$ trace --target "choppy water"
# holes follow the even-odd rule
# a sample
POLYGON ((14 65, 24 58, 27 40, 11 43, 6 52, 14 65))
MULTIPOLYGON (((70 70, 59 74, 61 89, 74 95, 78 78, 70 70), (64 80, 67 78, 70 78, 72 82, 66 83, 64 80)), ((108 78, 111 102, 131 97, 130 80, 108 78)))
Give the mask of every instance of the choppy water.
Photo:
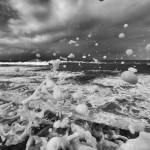
MULTIPOLYGON (((60 86, 63 93, 63 98, 59 102, 57 107, 63 111, 67 112, 74 111, 77 103, 86 103, 91 111, 89 120, 90 119, 93 121, 99 122, 103 122, 107 124, 111 124, 114 126, 118 126, 124 128, 131 122, 141 125, 141 123, 145 125, 149 125, 150 121, 150 80, 149 76, 150 66, 147 64, 123 64, 125 65, 117 64, 103 64, 81 63, 73 62, 75 63, 65 63, 61 64, 60 69, 57 76, 54 80, 55 83, 60 86), (138 70, 137 75, 139 79, 138 83, 135 85, 131 85, 121 80, 120 75, 121 72, 128 69, 128 67, 134 67, 135 65, 138 70), (84 94, 83 99, 78 102, 72 98, 72 94, 77 91, 80 86, 84 94), (98 87, 96 91, 94 87, 98 87), (66 68, 63 66, 66 65, 66 68)), ((9 101, 20 102, 31 95, 38 86, 44 79, 46 73, 51 72, 51 66, 19 66, 20 70, 19 73, 15 71, 16 66, 0 66, 0 89, 1 93, 0 98, 4 100, 9 101)))

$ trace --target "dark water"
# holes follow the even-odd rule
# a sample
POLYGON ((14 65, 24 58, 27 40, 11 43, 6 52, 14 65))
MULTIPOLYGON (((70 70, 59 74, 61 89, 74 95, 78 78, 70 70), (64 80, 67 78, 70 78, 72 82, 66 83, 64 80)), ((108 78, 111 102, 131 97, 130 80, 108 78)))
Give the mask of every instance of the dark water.
MULTIPOLYGON (((112 72, 119 71, 126 71, 129 67, 133 67, 137 69, 138 71, 138 73, 150 73, 150 61, 141 60, 137 61, 127 60, 129 61, 125 61, 117 60, 119 61, 108 60, 110 61, 106 60, 108 61, 103 61, 98 63, 88 62, 63 62, 60 66, 59 70, 62 71, 70 71, 74 72, 81 71, 100 71, 105 73, 106 71, 106 74, 112 71, 112 72), (121 62, 124 62, 124 64, 121 64, 121 62), (63 66, 66 65, 66 68, 63 66)), ((50 66, 44 66, 38 69, 46 70, 51 68, 51 64, 50 66)))

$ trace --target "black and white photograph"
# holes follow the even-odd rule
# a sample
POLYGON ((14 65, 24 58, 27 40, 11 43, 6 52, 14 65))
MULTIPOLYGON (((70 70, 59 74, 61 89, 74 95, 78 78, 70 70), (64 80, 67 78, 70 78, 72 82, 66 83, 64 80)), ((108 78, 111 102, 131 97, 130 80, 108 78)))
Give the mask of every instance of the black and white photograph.
POLYGON ((0 150, 150 150, 150 0, 0 0, 0 150))

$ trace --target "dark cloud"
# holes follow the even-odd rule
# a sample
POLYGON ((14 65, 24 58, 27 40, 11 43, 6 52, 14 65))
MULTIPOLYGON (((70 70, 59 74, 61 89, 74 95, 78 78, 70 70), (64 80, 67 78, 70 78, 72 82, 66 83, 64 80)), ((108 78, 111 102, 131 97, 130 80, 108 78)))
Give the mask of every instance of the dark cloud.
MULTIPOLYGON (((109 0, 101 2, 97 0, 59 0, 0 0, 0 6, 0 59, 5 58, 9 60, 11 56, 16 59, 32 59, 36 56, 33 52, 41 53, 42 59, 48 59, 52 58, 52 53, 57 51, 58 57, 63 56, 65 57, 72 53, 76 55, 75 59, 81 59, 84 54, 88 55, 90 52, 91 56, 87 58, 90 59, 94 58, 101 59, 106 54, 108 59, 113 59, 117 56, 118 59, 122 57, 128 59, 125 53, 126 49, 132 48, 137 57, 134 57, 134 59, 146 59, 150 54, 145 52, 145 46, 149 43, 150 33, 150 16, 149 12, 150 8, 150 0, 137 0, 133 1, 129 0, 124 1, 116 0, 109 0), (118 37, 120 33, 125 33, 125 38, 121 39, 118 37), (77 44, 69 44, 69 40, 76 40, 77 44), (126 22, 129 26, 126 30, 123 26, 126 22), (97 41, 98 46, 94 46, 97 41), (87 36, 91 33, 91 37, 87 36), (79 40, 75 39, 79 36, 79 40)), ((133 59, 133 57, 129 58, 133 59)))

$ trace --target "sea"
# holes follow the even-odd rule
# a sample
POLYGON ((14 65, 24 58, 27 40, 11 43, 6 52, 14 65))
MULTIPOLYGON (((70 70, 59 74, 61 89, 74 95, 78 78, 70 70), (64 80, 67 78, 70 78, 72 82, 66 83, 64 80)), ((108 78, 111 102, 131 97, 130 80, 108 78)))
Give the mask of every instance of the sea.
MULTIPOLYGON (((71 112, 75 114, 75 108, 79 103, 83 103, 87 105, 90 111, 89 116, 84 117, 79 115, 76 116, 87 120, 99 123, 103 123, 109 125, 128 130, 128 126, 131 124, 135 126, 135 130, 138 132, 149 128, 150 124, 150 61, 146 60, 104 60, 99 62, 87 61, 62 61, 58 70, 55 78, 53 78, 54 83, 59 86, 62 92, 62 99, 58 102, 57 106, 57 110, 61 111, 67 114, 71 112), (138 78, 138 83, 134 85, 124 82, 121 78, 121 73, 128 70, 129 67, 133 67, 138 70, 136 74, 138 78), (75 100, 72 96, 78 89, 82 90, 83 94, 83 98, 79 100, 75 100)), ((50 62, 42 61, 38 61, 34 62, 0 62, 0 103, 3 101, 17 103, 15 104, 20 104, 22 100, 23 100, 30 96, 42 82, 45 78, 46 74, 52 72, 52 66, 50 62)), ((0 116, 0 124, 2 120, 0 116)))

